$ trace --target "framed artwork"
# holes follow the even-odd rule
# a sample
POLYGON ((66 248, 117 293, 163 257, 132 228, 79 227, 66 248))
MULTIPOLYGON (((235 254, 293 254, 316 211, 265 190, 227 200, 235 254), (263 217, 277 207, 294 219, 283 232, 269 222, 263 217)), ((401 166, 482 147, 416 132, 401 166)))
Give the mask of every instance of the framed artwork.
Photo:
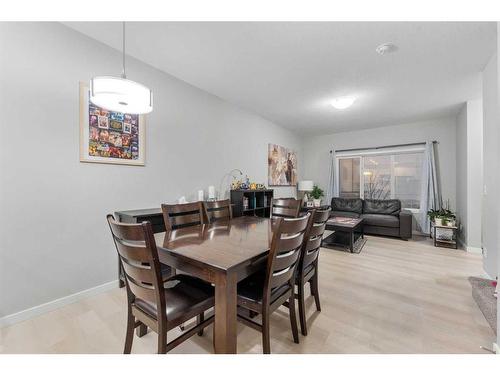
POLYGON ((297 184, 297 159, 296 154, 294 151, 278 145, 272 144, 268 144, 268 182, 269 186, 291 186, 297 184))
POLYGON ((130 114, 109 111, 97 106, 90 102, 89 97, 89 88, 86 83, 80 82, 80 161, 85 162, 119 164, 145 166, 145 131, 146 124, 144 115, 130 114))

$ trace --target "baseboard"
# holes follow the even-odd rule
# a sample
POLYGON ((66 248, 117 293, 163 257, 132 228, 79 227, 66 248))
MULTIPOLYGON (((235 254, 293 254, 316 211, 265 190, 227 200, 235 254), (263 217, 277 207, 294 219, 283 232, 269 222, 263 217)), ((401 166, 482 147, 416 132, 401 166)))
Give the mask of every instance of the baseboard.
POLYGON ((482 254, 482 248, 478 247, 469 246, 460 238, 458 238, 458 242, 461 246, 462 248, 466 250, 466 252, 473 254, 482 254))
POLYGON ((482 248, 469 246, 466 246, 466 250, 468 253, 477 254, 482 254, 482 248))
POLYGON ((51 301, 13 314, 2 317, 0 317, 0 328, 24 321, 54 310, 78 301, 107 291, 118 287, 118 279, 89 289, 88 289, 51 301))

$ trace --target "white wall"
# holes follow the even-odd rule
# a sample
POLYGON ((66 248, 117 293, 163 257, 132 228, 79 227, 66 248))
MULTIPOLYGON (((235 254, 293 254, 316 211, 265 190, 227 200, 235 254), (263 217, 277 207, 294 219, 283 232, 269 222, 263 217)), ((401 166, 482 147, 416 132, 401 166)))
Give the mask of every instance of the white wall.
POLYGON ((349 132, 336 133, 308 138, 303 141, 303 178, 312 180, 325 190, 328 184, 329 162, 329 150, 335 150, 355 148, 361 148, 429 141, 435 140, 439 142, 437 149, 437 155, 442 186, 443 199, 450 199, 450 204, 455 208, 456 196, 455 184, 456 180, 455 166, 456 144, 456 126, 454 118, 445 118, 428 121, 349 132))
POLYGON ((467 210, 467 147, 467 103, 464 103, 457 117, 456 169, 456 210, 457 220, 460 226, 459 235, 460 240, 466 247, 468 233, 467 210))
MULTIPOLYGON (((500 353, 500 312, 500 298, 497 298, 497 343, 496 354, 500 353)), ((500 89, 500 60, 497 59, 497 93, 500 89)), ((497 56, 500 49, 500 22, 497 22, 497 56)), ((500 256, 497 256, 497 270, 500 270, 500 256)), ((497 107, 500 111, 500 96, 497 95, 497 107)), ((500 202, 497 202, 497 207, 500 206, 500 202)), ((500 227, 497 227, 499 233, 500 231, 500 227)), ((500 160, 499 163, 500 165, 500 160)), ((483 172, 484 174, 484 169, 483 172)), ((497 274, 498 276, 498 271, 497 274)))
POLYGON ((467 213, 468 217, 467 221, 468 225, 466 243, 468 249, 481 250, 482 223, 481 219, 482 209, 483 161, 483 105, 481 99, 467 101, 467 213))
POLYGON ((482 192, 482 184, 483 176, 482 169, 483 141, 482 137, 483 129, 483 107, 481 99, 466 101, 457 118, 456 170, 457 208, 457 217, 461 227, 459 234, 460 239, 467 250, 477 252, 481 252, 481 233, 482 229, 481 220, 482 192))
POLYGON ((499 227, 499 222, 498 217, 500 213, 499 207, 498 192, 500 188, 499 184, 498 173, 500 157, 499 149, 500 133, 498 129, 500 117, 498 110, 499 103, 498 92, 498 64, 497 57, 495 54, 491 59, 483 72, 483 132, 484 188, 482 218, 483 225, 482 236, 482 243, 484 252, 483 257, 483 265, 484 269, 488 275, 494 278, 498 275, 498 269, 499 227))
MULTIPOLYGON (((148 117, 146 167, 137 167, 79 163, 79 81, 88 81, 93 75, 120 74, 121 54, 58 23, 0 23, 0 122, 1 126, 0 145, 0 317, 116 279, 116 255, 105 219, 106 213, 127 209, 157 207, 163 202, 173 201, 182 195, 193 198, 198 189, 206 189, 208 185, 218 186, 222 175, 233 168, 240 168, 254 181, 267 183, 267 144, 271 142, 295 149, 299 154, 299 171, 302 167, 299 138, 289 132, 256 115, 246 112, 188 84, 135 60, 128 60, 128 76, 153 88, 155 97, 155 109, 148 117)), ((294 194, 295 188, 280 188, 275 195, 289 196, 294 194)))

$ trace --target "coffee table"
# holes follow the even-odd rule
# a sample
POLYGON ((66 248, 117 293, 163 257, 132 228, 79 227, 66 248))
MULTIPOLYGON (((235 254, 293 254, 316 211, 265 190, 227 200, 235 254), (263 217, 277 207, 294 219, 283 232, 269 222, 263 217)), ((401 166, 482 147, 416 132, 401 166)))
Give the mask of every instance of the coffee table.
POLYGON ((331 234, 322 240, 322 247, 333 248, 342 248, 347 249, 352 253, 359 253, 362 249, 366 241, 364 238, 363 222, 362 218, 332 217, 326 222, 326 230, 335 231, 331 234))

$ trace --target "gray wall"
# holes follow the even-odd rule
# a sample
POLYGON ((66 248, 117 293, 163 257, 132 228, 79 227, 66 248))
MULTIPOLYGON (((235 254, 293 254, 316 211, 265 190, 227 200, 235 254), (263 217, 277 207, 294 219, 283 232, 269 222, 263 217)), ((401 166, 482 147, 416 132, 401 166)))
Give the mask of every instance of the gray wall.
POLYGON ((454 117, 415 123, 349 132, 345 132, 307 138, 303 144, 303 178, 312 180, 325 190, 328 184, 329 160, 329 149, 344 149, 370 147, 428 141, 435 140, 439 141, 437 156, 440 168, 443 195, 443 199, 450 199, 450 204, 455 208, 456 194, 455 184, 456 180, 455 168, 456 142, 456 126, 454 117))
MULTIPOLYGON (((119 74, 121 69, 120 53, 59 24, 49 23, 32 23, 16 24, 0 23, 0 111, 1 115, 0 158, 0 317, 116 279, 116 256, 105 219, 105 214, 118 210, 158 206, 163 202, 171 202, 183 195, 193 199, 198 189, 206 189, 209 184, 218 187, 222 175, 233 168, 240 168, 254 180, 267 183, 267 145, 270 141, 299 151, 299 170, 303 168, 300 158, 300 145, 298 137, 260 117, 242 110, 160 71, 135 60, 128 60, 128 76, 153 88, 155 97, 155 110, 148 117, 146 167, 137 167, 79 163, 79 81, 87 81, 94 75, 119 74)), ((294 195, 295 188, 282 188, 276 191, 277 195, 286 196, 294 195)))
POLYGON ((456 155, 456 209, 457 219, 460 225, 459 236, 460 241, 466 246, 467 242, 468 227, 467 216, 467 103, 464 104, 457 117, 457 132, 456 155))
MULTIPOLYGON (((500 350, 500 313, 498 313, 500 310, 500 298, 497 298, 497 351, 497 355, 500 350)), ((497 58, 497 93, 500 89, 500 62, 497 58)), ((497 22, 497 55, 500 50, 500 22, 497 22)), ((497 270, 500 270, 500 256, 497 256, 497 270)), ((497 94, 497 109, 500 110, 500 98, 497 94)), ((497 159, 498 163, 497 165, 500 165, 500 160, 497 159)), ((497 208, 500 204, 497 199, 497 208)), ((498 230, 497 233, 500 232, 500 227, 497 227, 498 230)), ((496 186, 499 188, 499 185, 496 186)), ((497 170, 498 172, 498 167, 497 170)), ((484 169, 483 172, 484 174, 484 169)), ((497 274, 498 276, 498 271, 497 274)))
POLYGON ((483 105, 480 99, 466 101, 457 118, 456 170, 457 208, 457 217, 461 226, 461 230, 459 233, 460 239, 467 249, 480 252, 481 246, 482 220, 481 219, 482 197, 483 163, 483 105))
POLYGON ((467 206, 468 224, 466 244, 470 248, 481 249, 482 224, 481 216, 482 212, 482 204, 483 166, 483 104, 481 99, 467 101, 467 198, 467 206))
POLYGON ((488 63, 483 73, 483 136, 484 182, 483 207, 482 213, 483 231, 482 242, 484 251, 483 258, 483 266, 488 275, 494 278, 498 275, 499 222, 498 217, 500 213, 498 196, 499 186, 498 172, 500 159, 499 146, 498 148, 500 138, 499 127, 499 115, 498 110, 499 106, 498 89, 498 64, 496 54, 488 63))

